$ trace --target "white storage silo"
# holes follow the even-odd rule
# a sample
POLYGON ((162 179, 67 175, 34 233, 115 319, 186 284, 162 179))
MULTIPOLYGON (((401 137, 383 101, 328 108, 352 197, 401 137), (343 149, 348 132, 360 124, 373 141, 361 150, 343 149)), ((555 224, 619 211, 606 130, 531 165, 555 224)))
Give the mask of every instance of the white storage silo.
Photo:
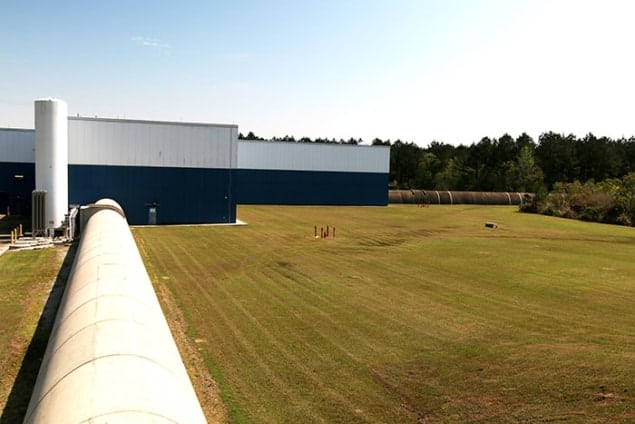
POLYGON ((52 234, 52 229, 60 227, 68 210, 68 110, 66 102, 56 99, 48 98, 35 100, 35 182, 36 190, 43 190, 47 191, 46 200, 46 220, 48 229, 52 234))

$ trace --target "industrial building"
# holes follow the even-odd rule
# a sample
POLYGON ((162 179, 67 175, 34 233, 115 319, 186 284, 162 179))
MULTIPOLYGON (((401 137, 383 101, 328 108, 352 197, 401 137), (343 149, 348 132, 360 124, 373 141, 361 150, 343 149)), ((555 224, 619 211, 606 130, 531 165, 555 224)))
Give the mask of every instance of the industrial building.
POLYGON ((69 204, 83 205, 105 197, 115 199, 126 212, 128 222, 133 225, 158 224, 235 223, 237 204, 345 205, 388 205, 389 146, 359 146, 238 140, 238 126, 233 125, 73 117, 68 117, 66 103, 55 99, 35 100, 35 130, 0 129, 0 212, 29 213, 31 205, 31 192, 35 189, 48 192, 48 214, 53 226, 60 225, 60 212, 67 213, 69 204))

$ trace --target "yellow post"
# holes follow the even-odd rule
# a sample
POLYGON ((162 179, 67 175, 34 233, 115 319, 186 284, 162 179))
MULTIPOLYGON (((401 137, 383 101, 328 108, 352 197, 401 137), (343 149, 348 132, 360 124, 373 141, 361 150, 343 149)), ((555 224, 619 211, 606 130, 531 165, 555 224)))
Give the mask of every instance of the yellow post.
POLYGON ((22 237, 23 235, 23 229, 22 224, 19 224, 19 237, 22 237))
POLYGON ((14 236, 14 230, 12 230, 11 233, 11 244, 14 244, 15 241, 14 236))

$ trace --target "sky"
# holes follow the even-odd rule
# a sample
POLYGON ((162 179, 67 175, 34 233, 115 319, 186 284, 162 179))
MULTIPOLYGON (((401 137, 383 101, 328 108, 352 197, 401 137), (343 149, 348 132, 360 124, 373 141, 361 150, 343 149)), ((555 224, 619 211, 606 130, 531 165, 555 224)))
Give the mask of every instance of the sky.
POLYGON ((589 133, 616 138, 635 136, 635 1, 626 0, 368 0, 210 1, 112 0, 103 2, 60 0, 54 1, 0 0, 0 127, 33 128, 33 99, 53 97, 67 101, 70 115, 117 118, 237 124, 243 134, 252 131, 261 137, 361 138, 368 144, 375 138, 414 142, 425 148, 431 141, 469 145, 486 136, 497 138, 506 133, 515 137, 525 132, 535 138, 547 131, 583 136, 589 133))

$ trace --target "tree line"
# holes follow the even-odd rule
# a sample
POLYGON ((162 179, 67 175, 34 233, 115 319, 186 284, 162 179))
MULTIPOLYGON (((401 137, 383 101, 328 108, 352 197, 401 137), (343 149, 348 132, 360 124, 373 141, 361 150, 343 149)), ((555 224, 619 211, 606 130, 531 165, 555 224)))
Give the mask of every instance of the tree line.
POLYGON ((537 143, 525 132, 515 139, 506 133, 498 139, 486 137, 468 146, 455 146, 439 142, 432 142, 428 147, 422 148, 413 143, 397 141, 391 144, 391 184, 397 188, 413 188, 449 190, 502 191, 524 191, 536 193, 553 189, 555 184, 577 181, 600 181, 611 178, 619 178, 635 170, 635 138, 610 139, 589 134, 581 138, 549 132, 541 134, 537 143))
POLYGON ((282 137, 275 137, 275 136, 271 139, 267 140, 254 134, 251 130, 246 136, 239 132, 238 139, 245 140, 272 141, 292 142, 334 144, 349 144, 356 145, 361 144, 364 142, 360 137, 359 139, 351 138, 345 140, 341 138, 338 141, 334 138, 329 139, 327 138, 320 138, 312 139, 308 137, 304 137, 297 139, 293 136, 286 135, 282 137))

